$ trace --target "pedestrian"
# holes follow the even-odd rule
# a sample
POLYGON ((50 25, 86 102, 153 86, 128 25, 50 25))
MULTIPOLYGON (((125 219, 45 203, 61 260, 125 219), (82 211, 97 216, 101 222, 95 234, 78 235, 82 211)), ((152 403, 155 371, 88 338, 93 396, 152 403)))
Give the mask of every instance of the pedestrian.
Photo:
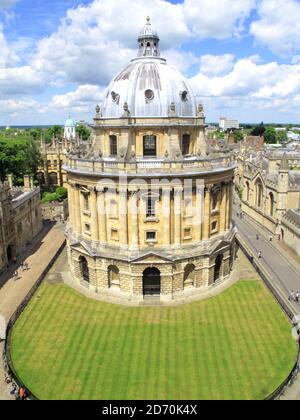
POLYGON ((27 262, 24 263, 25 269, 27 272, 29 268, 29 267, 27 262))
POLYGON ((26 267, 25 269, 25 264, 22 260, 21 265, 22 271, 25 271, 26 267))
POLYGON ((274 236, 270 235, 269 240, 271 243, 273 241, 273 237, 274 236))
POLYGON ((14 280, 17 281, 19 276, 19 275, 17 270, 15 271, 13 277, 14 275, 14 280))
POLYGON ((300 304, 299 303, 300 294, 299 291, 297 291, 295 299, 296 303, 300 304))
POLYGON ((261 259, 262 257, 262 251, 259 251, 258 254, 258 258, 261 259))
POLYGON ((295 298, 295 294, 293 290, 292 290, 289 296, 289 301, 292 302, 293 302, 295 298))
POLYGON ((259 234, 256 234, 256 239, 259 240, 260 238, 259 234))
POLYGON ((24 400, 25 396, 25 389, 22 387, 20 387, 19 394, 20 399, 23 400, 24 400))

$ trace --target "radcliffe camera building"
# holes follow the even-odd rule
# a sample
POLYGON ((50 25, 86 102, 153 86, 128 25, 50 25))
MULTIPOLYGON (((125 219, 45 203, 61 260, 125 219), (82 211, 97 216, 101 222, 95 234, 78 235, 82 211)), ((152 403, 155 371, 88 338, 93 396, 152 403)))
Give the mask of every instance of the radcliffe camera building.
POLYGON ((97 105, 91 141, 86 144, 74 146, 66 159, 65 169, 68 179, 70 220, 66 231, 68 246, 69 261, 74 281, 104 296, 117 296, 141 302, 147 295, 159 295, 162 301, 196 293, 228 278, 233 264, 235 231, 231 224, 233 182, 235 165, 230 153, 209 149, 206 139, 206 126, 203 106, 196 104, 194 94, 183 76, 168 65, 166 60, 160 56, 159 35, 153 31, 149 17, 138 38, 138 54, 124 70, 114 78, 107 90, 101 108, 97 105))

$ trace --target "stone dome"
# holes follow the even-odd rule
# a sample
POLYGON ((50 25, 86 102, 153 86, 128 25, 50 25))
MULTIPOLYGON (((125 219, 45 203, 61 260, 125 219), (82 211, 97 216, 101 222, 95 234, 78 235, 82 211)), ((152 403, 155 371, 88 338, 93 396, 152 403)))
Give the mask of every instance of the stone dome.
POLYGON ((105 94, 102 109, 102 118, 121 118, 124 113, 124 108, 129 110, 131 116, 139 118, 148 117, 153 117, 157 118, 170 116, 170 111, 175 115, 179 117, 197 117, 197 108, 195 98, 192 90, 188 83, 180 72, 168 65, 165 59, 160 58, 159 47, 159 38, 156 32, 152 30, 150 20, 148 17, 146 26, 140 33, 138 40, 139 44, 139 49, 138 58, 133 59, 127 67, 113 79, 105 94))

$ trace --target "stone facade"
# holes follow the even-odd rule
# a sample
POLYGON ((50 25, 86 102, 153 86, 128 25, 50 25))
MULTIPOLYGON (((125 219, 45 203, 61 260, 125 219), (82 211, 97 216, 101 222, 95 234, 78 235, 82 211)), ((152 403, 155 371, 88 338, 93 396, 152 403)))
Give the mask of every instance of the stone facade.
POLYGON ((282 220, 281 227, 281 236, 283 241, 300 256, 300 210, 292 209, 287 212, 284 216, 282 220))
POLYGON ((138 301, 149 295, 159 295, 161 300, 174 299, 178 295, 209 287, 227 278, 233 265, 235 232, 231 224, 233 185, 235 162, 229 150, 208 150, 204 110, 202 105, 196 106, 193 94, 180 74, 172 74, 173 86, 161 86, 168 68, 158 56, 158 36, 147 27, 145 31, 147 40, 143 41, 143 35, 139 36, 140 53, 142 57, 134 60, 130 70, 123 71, 109 87, 103 110, 97 105, 91 141, 83 148, 73 148, 68 154, 64 168, 68 176, 69 222, 66 232, 68 245, 69 264, 75 281, 102 295, 116 295, 138 301), (156 47, 148 52, 144 50, 146 43, 156 47), (177 101, 166 104, 170 94, 177 101), (122 95, 128 95, 132 110, 122 95), (143 73, 147 80, 135 68, 144 68, 143 73), (128 92, 127 83, 134 92, 128 92), (151 112, 157 116, 142 115, 151 112))
POLYGON ((242 193, 242 210, 257 222, 263 225, 271 232, 282 237, 281 223, 284 216, 291 209, 295 209, 299 208, 300 198, 300 170, 298 169, 300 162, 300 154, 292 150, 279 149, 275 151, 266 150, 258 153, 251 152, 241 153, 237 156, 238 168, 236 172, 235 183, 242 193))
POLYGON ((69 215, 68 206, 68 201, 67 199, 62 202, 44 203, 41 206, 42 216, 43 220, 59 221, 59 222, 67 220, 69 215))
POLYGON ((8 182, 0 184, 0 271, 4 270, 11 261, 20 254, 26 245, 33 240, 35 236, 39 233, 42 228, 41 203, 40 196, 40 189, 33 186, 32 178, 26 176, 24 180, 24 187, 13 187, 12 182, 12 177, 10 176, 8 182))

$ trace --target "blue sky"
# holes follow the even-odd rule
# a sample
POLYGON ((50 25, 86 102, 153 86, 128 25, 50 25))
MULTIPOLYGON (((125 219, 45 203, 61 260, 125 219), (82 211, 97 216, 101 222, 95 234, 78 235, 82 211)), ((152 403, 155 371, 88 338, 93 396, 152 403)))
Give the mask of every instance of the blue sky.
POLYGON ((244 122, 300 122, 300 45, 298 41, 300 33, 300 2, 296 0, 186 0, 179 1, 147 0, 137 0, 133 3, 123 0, 0 0, 0 125, 63 123, 67 116, 72 115, 75 119, 92 121, 95 105, 99 102, 108 83, 136 54, 136 37, 148 14, 161 37, 162 54, 189 79, 198 100, 204 103, 208 121, 217 121, 220 116, 236 117, 244 122))

